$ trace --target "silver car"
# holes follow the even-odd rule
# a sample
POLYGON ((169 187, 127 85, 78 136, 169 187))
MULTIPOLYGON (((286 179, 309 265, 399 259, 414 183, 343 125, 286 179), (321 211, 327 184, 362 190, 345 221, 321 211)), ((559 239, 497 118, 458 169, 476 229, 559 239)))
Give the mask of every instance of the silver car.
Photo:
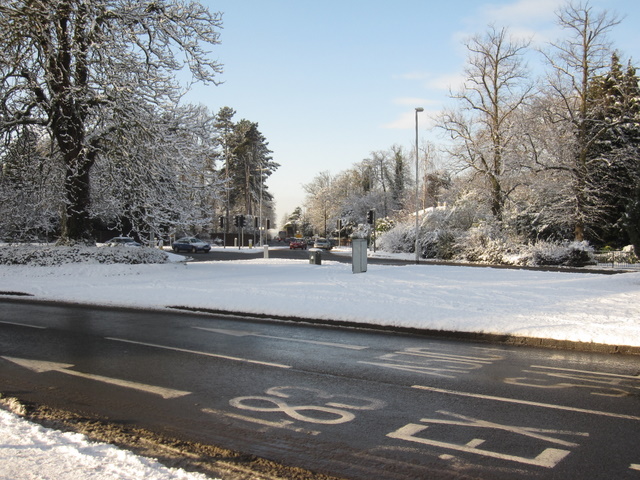
POLYGON ((331 250, 332 246, 331 242, 327 239, 321 238, 319 238, 315 240, 314 244, 314 248, 324 249, 327 250, 331 250))
POLYGON ((208 243, 194 237, 185 237, 175 241, 172 245, 172 250, 177 253, 183 251, 195 253, 201 251, 207 254, 211 249, 211 245, 208 243))
POLYGON ((115 237, 105 242, 105 245, 112 247, 116 246, 135 247, 139 247, 142 245, 133 239, 129 237, 115 237))

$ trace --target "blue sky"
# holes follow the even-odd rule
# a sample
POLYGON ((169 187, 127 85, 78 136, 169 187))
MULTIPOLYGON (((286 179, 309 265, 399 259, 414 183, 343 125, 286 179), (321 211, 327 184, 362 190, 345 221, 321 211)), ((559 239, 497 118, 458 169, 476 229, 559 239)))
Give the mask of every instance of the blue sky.
MULTIPOLYGON (((489 2, 465 0, 436 1, 422 0, 327 0, 313 2, 304 0, 202 0, 211 10, 224 12, 221 45, 214 47, 213 54, 224 66, 223 85, 196 87, 186 99, 191 102, 204 104, 215 113, 222 105, 236 109, 236 121, 244 118, 257 123, 269 143, 274 158, 281 166, 268 181, 269 189, 275 198, 278 224, 284 214, 303 204, 305 193, 302 187, 324 170, 336 174, 369 157, 371 152, 400 145, 409 151, 415 142, 414 107, 426 109, 420 116, 420 139, 432 138, 429 119, 448 103, 448 89, 460 83, 467 53, 462 41, 475 34, 483 34, 492 23, 497 27, 507 26, 512 34, 533 37, 536 44, 557 40, 561 35, 555 24, 555 12, 564 0, 496 0, 489 2)), ((612 32, 611 39, 625 62, 630 56, 636 65, 640 65, 640 3, 636 0, 590 0, 595 10, 605 9, 626 18, 612 32)), ((530 62, 530 67, 541 68, 541 60, 535 56, 530 62)))

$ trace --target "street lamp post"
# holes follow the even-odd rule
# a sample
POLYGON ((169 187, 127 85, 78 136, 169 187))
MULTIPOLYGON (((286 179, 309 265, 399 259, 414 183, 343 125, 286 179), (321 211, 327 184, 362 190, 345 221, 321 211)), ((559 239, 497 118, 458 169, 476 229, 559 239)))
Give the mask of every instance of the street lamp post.
POLYGON ((415 132, 416 136, 415 141, 415 168, 416 172, 415 195, 416 212, 415 225, 415 258, 416 264, 419 264, 419 162, 418 139, 418 113, 425 111, 422 107, 415 107, 415 132))
POLYGON ((259 210, 259 246, 262 247, 263 245, 263 232, 262 228, 263 224, 262 213, 263 189, 263 168, 260 168, 260 187, 259 210))

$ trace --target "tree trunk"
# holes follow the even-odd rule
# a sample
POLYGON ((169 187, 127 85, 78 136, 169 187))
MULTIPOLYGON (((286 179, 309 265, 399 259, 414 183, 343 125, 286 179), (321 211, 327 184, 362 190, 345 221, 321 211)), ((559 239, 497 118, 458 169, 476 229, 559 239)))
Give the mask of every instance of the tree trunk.
POLYGON ((91 202, 90 185, 90 171, 94 161, 94 154, 88 151, 85 145, 85 139, 83 121, 70 104, 61 108, 53 127, 53 135, 59 147, 65 166, 65 178, 64 182, 65 196, 65 203, 61 221, 61 232, 60 243, 67 244, 78 242, 93 243, 92 233, 89 212, 91 202))

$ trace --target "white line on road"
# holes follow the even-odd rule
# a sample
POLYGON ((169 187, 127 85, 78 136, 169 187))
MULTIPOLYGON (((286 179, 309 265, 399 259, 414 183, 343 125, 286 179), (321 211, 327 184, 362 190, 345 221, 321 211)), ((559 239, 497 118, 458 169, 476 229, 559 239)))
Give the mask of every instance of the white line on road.
POLYGON ((277 422, 270 421, 223 411, 209 408, 205 408, 201 410, 205 413, 223 416, 253 423, 264 426, 289 430, 299 433, 304 433, 310 435, 320 435, 320 431, 306 429, 292 426, 293 422, 285 420, 277 422))
POLYGON ((353 345, 319 341, 276 336, 266 335, 256 333, 247 331, 234 330, 218 329, 202 327, 194 327, 191 328, 223 334, 235 336, 252 336, 256 337, 280 340, 295 342, 321 345, 339 348, 355 350, 363 350, 370 347, 365 346, 353 345))
POLYGON ((243 358, 217 354, 174 347, 143 342, 134 341, 130 340, 111 337, 105 337, 105 339, 110 340, 127 343, 151 347, 199 355, 241 362, 288 369, 292 366, 267 362, 243 358))
POLYGON ((612 377, 619 378, 623 378, 635 380, 640 380, 640 378, 636 375, 626 375, 601 372, 582 370, 564 368, 545 366, 535 365, 531 365, 531 368, 537 368, 558 371, 589 374, 590 375, 612 377))
POLYGON ((632 420, 640 421, 640 417, 636 416, 593 410, 571 407, 516 399, 464 392, 443 389, 432 387, 418 385, 414 385, 412 388, 439 393, 468 397, 525 405, 561 410, 570 411, 580 413, 632 420))
POLYGON ((181 397, 190 394, 191 392, 184 391, 161 387, 120 379, 70 370, 74 365, 46 361, 42 361, 3 356, 1 358, 38 373, 43 373, 51 371, 55 371, 82 378, 93 380, 118 386, 137 390, 158 395, 166 399, 181 397))
POLYGON ((42 329, 46 329, 47 327, 35 325, 28 324, 16 322, 0 321, 0 323, 10 325, 26 327, 33 328, 42 329))

